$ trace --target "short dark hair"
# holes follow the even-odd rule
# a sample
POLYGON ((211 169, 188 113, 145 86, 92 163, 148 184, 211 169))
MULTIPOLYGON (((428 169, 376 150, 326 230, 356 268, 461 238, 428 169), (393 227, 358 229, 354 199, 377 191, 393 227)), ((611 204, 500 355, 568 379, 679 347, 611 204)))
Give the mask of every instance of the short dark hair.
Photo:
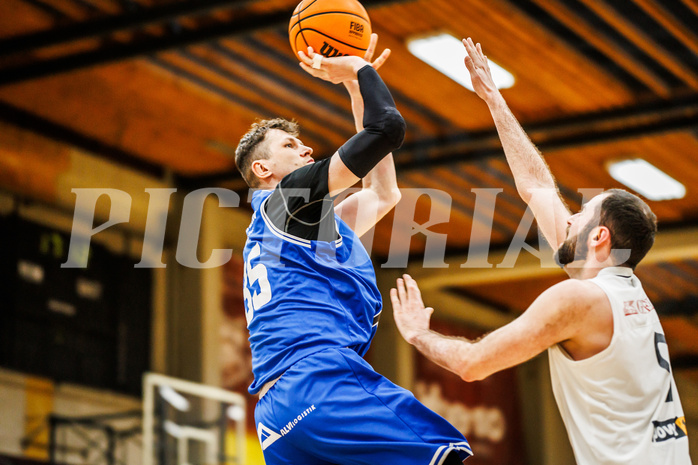
POLYGON ((243 178, 250 187, 259 187, 259 179, 251 172, 251 166, 254 161, 260 159, 267 159, 270 155, 263 143, 267 133, 271 129, 279 129, 295 137, 299 136, 299 126, 295 121, 291 121, 281 118, 256 121, 241 139, 236 149, 235 156, 235 163, 243 178))
POLYGON ((657 221, 656 216, 645 202, 637 196, 621 189, 611 189, 604 192, 609 195, 602 201, 600 209, 600 220, 599 224, 608 228, 611 234, 611 249, 630 249, 630 256, 626 261, 618 266, 626 266, 634 269, 652 247, 657 229, 657 221))

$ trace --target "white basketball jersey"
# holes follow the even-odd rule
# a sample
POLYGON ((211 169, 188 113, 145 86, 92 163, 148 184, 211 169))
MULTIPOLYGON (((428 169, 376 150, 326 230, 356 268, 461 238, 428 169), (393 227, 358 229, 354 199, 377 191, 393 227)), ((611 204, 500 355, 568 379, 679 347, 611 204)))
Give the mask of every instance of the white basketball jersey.
POLYGON ((602 270, 592 281, 606 293, 613 311, 614 331, 610 345, 598 354, 583 360, 573 361, 559 344, 548 349, 554 394, 579 465, 601 464, 608 465, 686 465, 691 464, 684 415, 671 370, 666 340, 655 309, 647 297, 639 281, 630 268, 612 267, 602 270))

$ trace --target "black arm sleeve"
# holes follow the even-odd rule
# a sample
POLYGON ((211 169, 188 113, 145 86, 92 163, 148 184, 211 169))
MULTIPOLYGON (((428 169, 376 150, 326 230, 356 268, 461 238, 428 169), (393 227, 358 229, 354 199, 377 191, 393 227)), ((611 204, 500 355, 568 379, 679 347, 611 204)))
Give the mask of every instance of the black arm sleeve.
POLYGON ((283 178, 269 198, 265 205, 265 211, 270 221, 279 229, 296 237, 311 240, 335 241, 338 237, 334 213, 334 198, 329 195, 328 178, 330 157, 312 164, 299 168, 283 178))
POLYGON ((358 177, 362 178, 376 166, 387 154, 400 147, 405 136, 405 122, 397 109, 389 91, 376 71, 370 65, 366 65, 358 71, 357 75, 364 104, 363 130, 354 136, 339 149, 339 155, 342 161, 349 170, 358 177))

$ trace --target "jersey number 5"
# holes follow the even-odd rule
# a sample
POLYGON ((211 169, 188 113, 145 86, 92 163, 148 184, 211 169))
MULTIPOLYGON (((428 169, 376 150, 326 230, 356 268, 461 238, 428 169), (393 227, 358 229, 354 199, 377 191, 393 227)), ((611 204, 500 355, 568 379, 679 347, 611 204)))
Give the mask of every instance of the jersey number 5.
POLYGON ((250 262, 259 257, 261 250, 259 244, 256 244, 249 253, 245 264, 244 277, 244 284, 243 288, 246 311, 245 310, 248 327, 254 315, 254 312, 270 301, 272 297, 271 287, 267 275, 267 270, 264 264, 259 263, 253 267, 250 262), (260 286, 258 294, 252 287, 256 282, 260 286))

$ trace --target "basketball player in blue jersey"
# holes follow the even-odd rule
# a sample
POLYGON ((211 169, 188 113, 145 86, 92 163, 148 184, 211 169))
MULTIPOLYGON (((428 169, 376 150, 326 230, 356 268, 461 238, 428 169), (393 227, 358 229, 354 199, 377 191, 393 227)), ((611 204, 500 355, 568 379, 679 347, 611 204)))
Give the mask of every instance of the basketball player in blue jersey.
POLYGON ((249 186, 257 189, 252 196, 253 217, 247 231, 248 239, 243 253, 245 262, 244 295, 253 362, 254 381, 248 392, 261 396, 255 410, 255 421, 266 465, 289 464, 310 465, 395 463, 420 465, 459 464, 472 454, 467 441, 456 429, 416 400, 413 395, 379 375, 362 359, 375 333, 382 307, 372 263, 359 238, 394 206, 400 198, 391 152, 402 144, 406 125, 376 69, 387 59, 387 50, 374 63, 370 63, 377 37, 373 37, 365 58, 353 57, 323 58, 309 50, 307 55, 300 53, 302 67, 314 76, 348 87, 358 132, 329 158, 315 162, 312 149, 301 142, 296 124, 282 119, 260 121, 242 138, 236 152, 236 165, 249 186), (335 197, 362 179, 362 188, 335 206, 335 197))

